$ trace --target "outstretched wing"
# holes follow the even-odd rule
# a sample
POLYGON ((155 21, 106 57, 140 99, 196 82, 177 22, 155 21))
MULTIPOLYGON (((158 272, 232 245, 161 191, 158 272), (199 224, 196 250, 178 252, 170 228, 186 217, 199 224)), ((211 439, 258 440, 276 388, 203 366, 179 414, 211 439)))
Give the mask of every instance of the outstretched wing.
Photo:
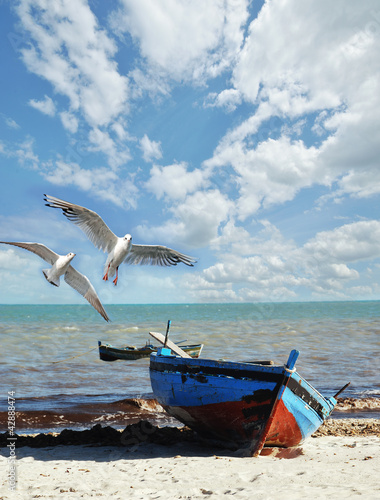
POLYGON ((177 251, 164 246, 140 245, 132 245, 131 249, 124 262, 128 264, 154 265, 165 266, 169 266, 176 265, 181 262, 189 266, 193 266, 196 261, 194 258, 183 254, 177 251))
POLYGON ((40 257, 51 265, 55 263, 59 256, 59 255, 54 252, 44 245, 39 243, 23 242, 10 242, 0 241, 0 243, 16 246, 27 250, 34 253, 40 257))
POLYGON ((94 245, 105 252, 111 252, 117 241, 117 237, 108 227, 99 215, 95 212, 86 208, 48 195, 45 195, 46 206, 61 209, 66 217, 71 221, 80 227, 94 245))
POLYGON ((70 265, 67 270, 64 276, 65 281, 73 288, 78 292, 99 312, 106 321, 110 321, 110 320, 94 288, 88 278, 79 272, 74 268, 70 265))

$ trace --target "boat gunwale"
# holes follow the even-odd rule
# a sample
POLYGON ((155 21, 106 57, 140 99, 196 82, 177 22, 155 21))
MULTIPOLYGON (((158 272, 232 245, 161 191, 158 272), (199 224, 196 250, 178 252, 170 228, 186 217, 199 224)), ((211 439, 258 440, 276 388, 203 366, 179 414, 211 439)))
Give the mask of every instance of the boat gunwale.
POLYGON ((284 365, 263 365, 250 363, 238 362, 223 360, 216 360, 205 358, 181 358, 173 355, 167 356, 157 355, 157 353, 152 353, 150 357, 150 368, 159 371, 176 372, 183 373, 188 372, 192 374, 203 373, 204 375, 217 376, 223 375, 230 376, 230 373, 239 372, 245 374, 235 378, 251 378, 252 375, 258 372, 262 372, 266 374, 270 373, 281 376, 284 372, 284 365), (161 368, 165 365, 165 369, 161 368))
MULTIPOLYGON (((161 347, 159 346, 148 345, 141 347, 130 346, 120 347, 116 347, 110 344, 104 344, 102 343, 98 345, 98 348, 103 348, 117 352, 140 352, 152 350, 154 353, 161 347)), ((184 349, 191 349, 200 348, 204 345, 201 343, 199 344, 190 344, 182 345, 181 348, 184 349)))

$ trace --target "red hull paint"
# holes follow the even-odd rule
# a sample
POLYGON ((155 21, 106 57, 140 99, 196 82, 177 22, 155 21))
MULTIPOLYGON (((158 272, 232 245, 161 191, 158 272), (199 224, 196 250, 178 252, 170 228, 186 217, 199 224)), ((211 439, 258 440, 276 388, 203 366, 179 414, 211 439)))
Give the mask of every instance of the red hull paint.
POLYGON ((265 446, 269 446, 290 447, 299 445, 302 441, 303 437, 298 425, 293 415, 289 411, 282 400, 277 405, 274 417, 265 441, 265 446))
POLYGON ((227 402, 191 407, 167 407, 164 409, 179 420, 201 433, 209 435, 212 434, 219 439, 221 438, 238 444, 243 447, 248 447, 252 450, 255 450, 257 444, 261 439, 273 405, 273 400, 269 399, 261 402, 249 402, 243 401, 227 402))
MULTIPOLYGON (((212 434, 218 438, 222 438, 253 450, 262 438, 272 405, 272 401, 267 400, 260 403, 248 404, 243 401, 229 402, 191 407, 165 407, 166 411, 187 425, 191 422, 191 427, 201 433, 208 435, 212 434), (243 417, 248 413, 250 417, 243 417)), ((291 447, 296 446, 302 442, 302 435, 294 417, 286 408, 282 400, 276 406, 275 415, 265 440, 265 446, 291 447)))

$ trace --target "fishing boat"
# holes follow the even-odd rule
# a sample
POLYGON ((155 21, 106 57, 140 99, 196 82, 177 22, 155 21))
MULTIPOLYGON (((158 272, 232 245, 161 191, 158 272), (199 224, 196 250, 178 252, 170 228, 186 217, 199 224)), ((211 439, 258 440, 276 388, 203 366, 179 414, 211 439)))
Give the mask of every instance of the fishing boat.
POLYGON ((333 410, 336 404, 336 397, 346 388, 348 384, 332 397, 325 398, 296 372, 295 364, 300 351, 292 350, 285 365, 276 365, 269 362, 235 362, 222 360, 200 359, 192 359, 184 356, 177 347, 175 355, 171 349, 165 347, 150 356, 150 378, 154 396, 167 412, 192 429, 209 438, 215 438, 230 444, 236 449, 245 448, 251 456, 257 456, 264 446, 295 447, 316 431, 333 410))
MULTIPOLYGON (((109 344, 98 341, 99 356, 101 360, 105 361, 128 360, 137 360, 149 357, 152 353, 157 352, 158 347, 147 342, 145 346, 141 347, 132 346, 128 345, 123 347, 116 347, 109 344)), ((181 349, 191 357, 195 358, 199 357, 203 348, 204 344, 195 344, 193 345, 187 345, 181 346, 181 349)))

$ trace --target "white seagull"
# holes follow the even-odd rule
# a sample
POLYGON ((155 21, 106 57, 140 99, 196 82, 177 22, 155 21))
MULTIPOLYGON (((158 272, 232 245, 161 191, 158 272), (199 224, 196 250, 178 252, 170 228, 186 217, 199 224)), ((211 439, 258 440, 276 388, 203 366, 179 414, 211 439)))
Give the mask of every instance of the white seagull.
POLYGON ((61 255, 57 254, 44 245, 39 243, 21 242, 10 242, 0 241, 0 243, 20 247, 34 253, 50 264, 52 268, 42 270, 45 277, 48 282, 55 286, 60 286, 60 276, 64 275, 64 280, 73 288, 77 291, 99 312, 106 321, 110 320, 100 301, 94 288, 88 278, 72 267, 70 263, 76 254, 72 253, 65 255, 61 255))
POLYGON ((146 245, 132 244, 132 237, 129 233, 122 237, 117 237, 109 228, 99 215, 95 212, 83 207, 45 194, 46 206, 61 209, 66 217, 71 221, 79 226, 89 238, 96 247, 108 253, 104 271, 103 280, 107 281, 109 277, 116 276, 113 282, 116 286, 118 279, 118 269, 121 263, 146 265, 145 264, 164 266, 176 265, 181 262, 191 267, 197 260, 165 246, 153 245, 146 245))

